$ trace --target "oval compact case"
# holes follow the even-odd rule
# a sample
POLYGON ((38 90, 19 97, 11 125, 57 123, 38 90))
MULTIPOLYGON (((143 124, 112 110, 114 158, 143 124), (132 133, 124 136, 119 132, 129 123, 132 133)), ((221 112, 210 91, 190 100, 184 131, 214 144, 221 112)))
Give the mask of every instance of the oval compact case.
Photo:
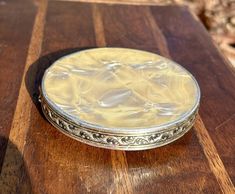
POLYGON ((168 144, 176 140, 181 137, 193 126, 199 105, 200 97, 200 89, 194 77, 183 67, 172 61, 156 54, 144 51, 122 48, 97 48, 76 52, 63 57, 56 61, 45 71, 41 85, 41 92, 40 99, 43 112, 50 123, 62 132, 70 137, 87 144, 99 147, 120 150, 141 150, 153 148, 168 144))

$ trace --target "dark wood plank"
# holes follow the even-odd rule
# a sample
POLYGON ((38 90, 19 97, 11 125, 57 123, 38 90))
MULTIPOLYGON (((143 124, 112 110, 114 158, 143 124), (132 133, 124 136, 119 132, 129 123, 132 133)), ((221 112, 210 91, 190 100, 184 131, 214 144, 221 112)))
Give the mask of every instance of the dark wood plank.
MULTIPOLYGON (((40 1, 40 4, 35 4, 37 8, 36 14, 33 24, 32 35, 31 33, 27 36, 31 36, 29 45, 27 50, 27 57, 25 63, 25 65, 22 69, 22 73, 23 79, 20 84, 19 95, 15 100, 16 106, 14 112, 14 116, 11 124, 11 128, 8 141, 0 178, 0 193, 32 193, 30 177, 28 175, 26 165, 23 156, 23 151, 25 142, 25 138, 28 130, 30 118, 30 111, 32 104, 32 102, 26 88, 24 80, 26 72, 28 68, 34 61, 38 59, 41 48, 41 42, 44 22, 44 18, 46 10, 47 5, 46 1, 40 1)), ((21 6, 15 6, 15 8, 21 8, 21 6)), ((13 12, 17 15, 14 16, 17 17, 18 12, 13 12)), ((30 3, 31 6, 31 0, 30 3)))
POLYGON ((93 24, 91 12, 91 5, 77 3, 67 2, 69 3, 61 2, 50 2, 49 6, 46 29, 44 38, 44 42, 43 51, 42 55, 53 52, 66 49, 85 49, 91 47, 96 47, 95 38, 93 24))
POLYGON ((235 145, 234 136, 230 134, 235 130, 233 119, 235 112, 235 81, 234 70, 229 66, 215 47, 211 39, 203 26, 194 20, 191 14, 185 9, 181 9, 174 7, 162 7, 162 9, 153 6, 152 12, 162 32, 166 38, 168 47, 171 55, 173 59, 183 65, 192 72, 198 81, 201 88, 202 95, 200 111, 200 114, 207 129, 231 178, 234 183, 235 181, 235 171, 234 167, 235 161, 235 145), (171 13, 172 17, 164 17, 164 14, 167 10, 171 13))
POLYGON ((32 190, 35 193, 104 193, 109 192, 109 185, 113 184, 110 155, 110 150, 100 149, 85 145, 67 137, 59 132, 46 121, 42 115, 35 97, 38 92, 37 88, 40 83, 41 77, 45 69, 56 59, 68 53, 90 47, 95 47, 96 43, 92 18, 92 10, 91 5, 77 3, 55 2, 49 2, 42 51, 42 57, 30 67, 27 73, 26 80, 27 86, 36 106, 33 106, 31 115, 30 127, 28 133, 24 152, 24 156, 27 161, 28 167, 28 173, 31 178, 32 190))
POLYGON ((181 139, 170 145, 160 148, 146 151, 130 152, 113 151, 92 147, 78 142, 67 137, 59 132, 47 122, 41 113, 37 97, 39 92, 38 90, 43 72, 53 61, 66 54, 87 48, 99 46, 119 46, 147 50, 170 57, 179 62, 193 73, 199 81, 203 92, 203 99, 201 114, 206 126, 201 127, 208 128, 211 136, 231 177, 234 176, 233 158, 234 150, 232 131, 234 125, 233 108, 228 106, 222 109, 225 104, 221 99, 217 100, 215 95, 226 99, 233 106, 234 89, 223 84, 234 84, 231 70, 221 65, 226 65, 222 58, 214 47, 205 31, 193 18, 187 10, 175 6, 161 7, 135 6, 125 5, 97 5, 74 2, 49 2, 43 41, 41 57, 30 66, 25 77, 25 83, 32 100, 31 116, 28 122, 29 127, 24 146, 24 158, 18 152, 14 144, 8 143, 8 151, 14 155, 7 154, 5 160, 11 161, 11 172, 19 169, 18 161, 24 160, 28 170, 23 170, 19 175, 19 181, 6 170, 2 175, 0 181, 6 179, 5 186, 15 186, 15 192, 24 193, 148 193, 221 193, 221 189, 210 166, 202 144, 200 145, 196 130, 192 130, 181 139), (208 87, 207 81, 212 87, 208 87), (218 108, 215 112, 213 108, 218 108))
POLYGON ((153 41, 154 37, 153 32, 149 29, 151 29, 150 24, 147 17, 143 15, 143 11, 146 7, 142 6, 124 5, 114 5, 112 6, 98 5, 103 19, 103 23, 105 32, 106 45, 114 47, 123 47, 141 49, 145 50, 158 51, 158 46, 155 41, 153 41))
MULTIPOLYGON (((144 193, 142 192, 153 193, 157 187, 159 192, 160 193, 176 193, 194 192, 198 189, 199 192, 219 192, 218 184, 214 176, 209 169, 206 158, 203 153, 197 137, 192 131, 176 143, 164 147, 148 151, 134 152, 128 152, 126 153, 130 176, 133 183, 134 193, 144 193)), ((104 22, 105 35, 107 44, 113 46, 132 47, 140 49, 149 50, 163 55, 166 54, 161 52, 162 41, 160 36, 153 36, 154 29, 152 28, 150 15, 148 13, 148 7, 141 6, 100 6, 104 22)), ((166 10, 162 15, 166 18, 167 12, 166 10)), ((170 14, 168 17, 171 18, 170 14)))
POLYGON ((218 148, 217 148, 225 166, 234 184, 235 180, 235 169, 234 171, 235 161, 234 157, 235 155, 235 150, 233 144, 234 146, 235 138, 234 134, 235 122, 235 117, 233 116, 217 127, 216 126, 215 130, 213 131, 214 135, 213 134, 214 140, 216 136, 216 140, 215 144, 216 144, 218 148), (224 137, 226 133, 226 138, 223 138, 223 135, 224 137), (220 136, 222 136, 222 138, 217 138, 220 136))
POLYGON ((0 7, 0 72, 0 115, 0 173, 6 149, 10 130, 13 117, 18 96, 19 88, 21 83, 22 77, 27 55, 28 47, 30 40, 36 9, 35 5, 32 2, 26 1, 21 2, 13 0, 14 1, 2 1, 0 7))

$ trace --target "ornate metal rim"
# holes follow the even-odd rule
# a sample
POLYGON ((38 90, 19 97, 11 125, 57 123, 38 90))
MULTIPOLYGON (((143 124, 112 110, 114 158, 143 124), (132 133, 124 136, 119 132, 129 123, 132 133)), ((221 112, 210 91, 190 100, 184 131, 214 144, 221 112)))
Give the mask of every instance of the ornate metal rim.
POLYGON ((163 146, 172 142, 178 139, 188 132, 193 125, 195 121, 196 115, 198 111, 198 108, 187 118, 183 121, 169 128, 165 128, 160 131, 157 131, 148 133, 144 132, 140 133, 116 133, 118 132, 111 133, 107 131, 91 129, 74 122, 59 113, 51 107, 43 96, 40 96, 40 100, 43 112, 48 121, 56 128, 63 133, 68 136, 74 139, 87 144, 98 147, 110 149, 131 151, 132 150, 144 150, 153 148, 163 146))

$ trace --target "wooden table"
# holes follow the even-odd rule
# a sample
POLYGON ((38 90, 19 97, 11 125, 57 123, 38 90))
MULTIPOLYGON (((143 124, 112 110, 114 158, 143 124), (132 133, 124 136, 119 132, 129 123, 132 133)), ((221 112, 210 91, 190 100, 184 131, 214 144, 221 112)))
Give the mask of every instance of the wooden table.
POLYGON ((206 30, 185 7, 169 6, 120 5, 116 4, 112 5, 57 1, 23 1, 0 1, 0 139, 0 193, 89 193, 190 193, 234 193, 235 169, 235 71, 216 48, 206 30), (38 87, 43 72, 53 61, 66 54, 82 49, 109 46, 135 48, 154 52, 170 58, 181 64, 195 76, 201 88, 202 94, 200 113, 193 129, 182 138, 174 143, 163 147, 146 151, 137 151, 133 152, 115 151, 92 147, 78 142, 60 133, 46 121, 42 115, 38 101, 38 87))

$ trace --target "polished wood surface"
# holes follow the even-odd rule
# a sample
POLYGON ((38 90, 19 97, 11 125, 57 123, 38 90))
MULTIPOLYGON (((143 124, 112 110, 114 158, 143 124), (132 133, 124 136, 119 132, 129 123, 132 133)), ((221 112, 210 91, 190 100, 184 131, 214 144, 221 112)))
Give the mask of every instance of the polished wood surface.
POLYGON ((1 174, 0 179, 0 193, 149 193, 234 193, 235 171, 235 71, 217 49, 205 29, 185 7, 171 6, 101 4, 60 1, 21 1, 14 0, 0 4, 0 93, 0 163, 1 174), (126 152, 122 151, 114 151, 88 146, 67 137, 59 132, 43 117, 38 100, 38 88, 44 71, 53 61, 66 54, 82 49, 109 46, 135 48, 154 52, 172 59, 181 64, 195 76, 199 83, 202 93, 201 105, 198 118, 192 130, 174 143, 163 147, 145 151, 126 152))

